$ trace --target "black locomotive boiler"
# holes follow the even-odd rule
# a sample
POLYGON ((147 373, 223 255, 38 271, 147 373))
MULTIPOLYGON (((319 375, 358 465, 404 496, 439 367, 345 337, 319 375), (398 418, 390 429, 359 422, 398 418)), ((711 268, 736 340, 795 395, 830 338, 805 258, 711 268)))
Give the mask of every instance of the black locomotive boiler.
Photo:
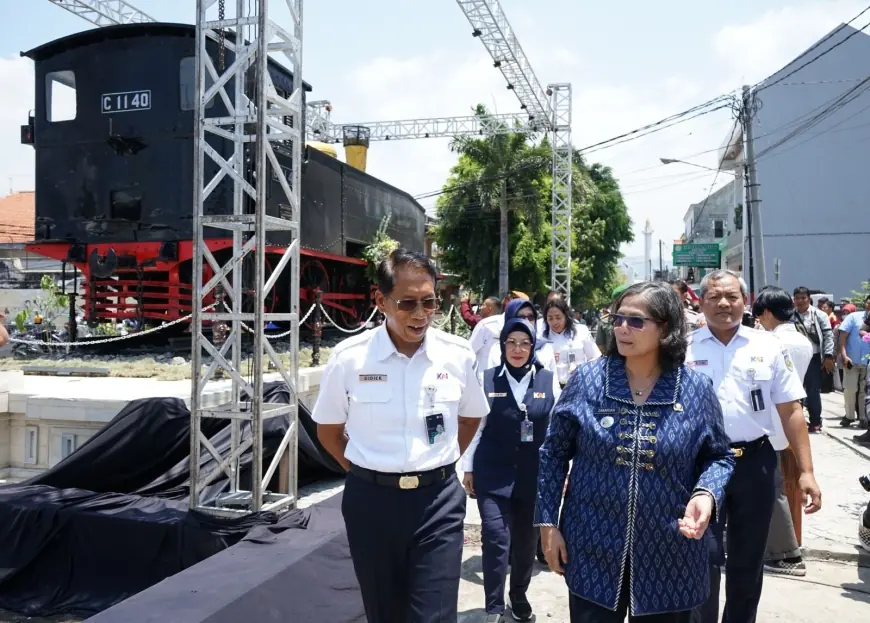
MULTIPOLYGON (((22 142, 35 146, 35 238, 28 251, 74 265, 84 276, 82 297, 87 318, 91 323, 132 318, 150 324, 178 319, 192 311, 194 118, 195 86, 195 27, 186 24, 150 23, 105 27, 67 36, 21 54, 35 61, 35 108, 22 132, 22 142)), ((317 149, 308 146, 303 150, 302 181, 300 288, 301 313, 312 304, 316 287, 323 291, 322 301, 332 319, 348 327, 358 326, 371 309, 371 291, 361 254, 385 216, 390 215, 389 234, 405 247, 424 250, 425 212, 411 196, 317 149)), ((283 171, 270 171, 267 214, 278 215, 281 193, 278 177, 290 171, 290 149, 275 148, 283 171)), ((209 214, 233 214, 233 189, 225 177, 208 197, 204 211, 209 214)), ((230 257, 232 240, 224 230, 206 229, 206 243, 221 264, 230 257)), ((266 299, 268 311, 287 311, 290 282, 286 270, 266 299)), ((267 273, 279 260, 289 241, 285 232, 270 232, 267 241, 267 273)), ((286 96, 293 91, 293 75, 271 59, 268 67, 274 84, 286 96)), ((215 64, 234 62, 230 46, 209 40, 207 50, 215 64)), ((226 158, 233 152, 233 142, 209 134, 209 145, 226 158)), ((222 101, 216 97, 208 116, 227 114, 222 101)), ((205 179, 213 178, 218 166, 206 158, 205 179)), ((246 92, 254 94, 252 78, 247 78, 246 92)), ((212 277, 211 267, 204 266, 204 280, 212 277)), ((253 164, 245 174, 254 183, 253 164)))

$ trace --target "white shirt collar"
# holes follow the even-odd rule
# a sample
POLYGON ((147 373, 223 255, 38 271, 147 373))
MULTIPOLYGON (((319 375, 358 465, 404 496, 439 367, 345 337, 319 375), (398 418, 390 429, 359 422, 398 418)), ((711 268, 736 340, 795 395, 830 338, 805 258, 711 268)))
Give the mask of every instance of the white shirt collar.
MULTIPOLYGON (((383 361, 394 355, 401 355, 389 335, 387 329, 386 322, 375 329, 375 334, 373 338, 374 353, 376 360, 383 361)), ((423 341, 415 355, 420 352, 425 356, 432 360, 431 354, 429 350, 434 344, 429 332, 432 330, 431 327, 425 333, 423 341)))
MULTIPOLYGON (((536 367, 532 364, 530 371, 526 373, 520 381, 521 382, 531 375, 531 378, 534 379, 535 375, 536 367)), ((507 368, 507 364, 502 364, 501 369, 498 375, 499 377, 508 374, 507 368)), ((509 378, 513 378, 512 376, 509 378)))
MULTIPOLYGON (((701 341, 709 339, 713 339, 722 344, 712 333, 709 327, 709 323, 695 331, 694 335, 696 340, 701 341)), ((738 338, 749 339, 749 331, 753 331, 755 330, 740 324, 737 332, 729 343, 733 343, 738 338)))

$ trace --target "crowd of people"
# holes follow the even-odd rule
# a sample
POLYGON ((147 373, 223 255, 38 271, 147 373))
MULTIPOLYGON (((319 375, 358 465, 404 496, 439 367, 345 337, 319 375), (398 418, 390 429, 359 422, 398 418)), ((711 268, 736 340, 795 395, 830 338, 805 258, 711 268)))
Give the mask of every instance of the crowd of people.
MULTIPOLYGON (((322 444, 348 471, 342 506, 351 554, 370 623, 456 622, 466 504, 474 499, 482 520, 483 622, 532 621, 534 595, 528 594, 537 551, 551 571, 564 576, 571 622, 719 623, 721 572, 726 573, 724 623, 754 623, 765 570, 798 575, 805 572, 784 487, 783 464, 791 464, 804 513, 820 511, 823 497, 815 479, 808 433, 820 412, 814 392, 838 355, 847 370, 867 365, 852 332, 862 342, 870 315, 846 316, 834 337, 828 314, 806 309, 801 293, 766 287, 747 311, 748 293, 741 276, 723 269, 706 275, 695 301, 682 284, 644 282, 614 290, 611 304, 593 334, 555 291, 538 307, 524 296, 486 298, 475 312, 466 298, 461 315, 473 329, 469 341, 430 327, 437 308, 436 272, 426 256, 399 249, 379 266, 376 304, 387 320, 381 326, 345 340, 333 350, 322 377, 320 395, 312 414, 322 444)), ((865 410, 852 417, 848 407, 843 421, 866 420, 865 410)))

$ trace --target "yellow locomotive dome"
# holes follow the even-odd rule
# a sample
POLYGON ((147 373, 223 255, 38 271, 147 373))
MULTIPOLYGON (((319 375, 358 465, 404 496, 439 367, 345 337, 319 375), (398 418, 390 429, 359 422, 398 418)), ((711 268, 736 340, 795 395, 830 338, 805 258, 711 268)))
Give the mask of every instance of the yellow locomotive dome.
POLYGON ((338 158, 336 149, 334 145, 328 143, 317 141, 307 141, 306 146, 313 148, 334 158, 338 158))

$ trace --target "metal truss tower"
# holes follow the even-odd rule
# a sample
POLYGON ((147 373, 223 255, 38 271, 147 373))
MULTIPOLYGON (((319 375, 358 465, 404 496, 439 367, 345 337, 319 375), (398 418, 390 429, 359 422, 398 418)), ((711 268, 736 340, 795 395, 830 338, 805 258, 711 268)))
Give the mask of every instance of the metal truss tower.
POLYGON ((552 180, 552 268, 551 281, 553 289, 564 293, 570 302, 571 268, 572 207, 573 171, 573 148, 571 136, 572 106, 572 89, 570 84, 553 84, 548 86, 548 92, 552 93, 552 106, 551 140, 553 151, 552 180))
POLYGON ((297 452, 298 291, 303 89, 302 74, 302 0, 285 0, 292 17, 288 28, 277 25, 269 16, 269 8, 279 0, 197 0, 196 40, 197 96, 195 119, 193 318, 190 478, 190 508, 229 514, 274 510, 295 504, 297 452), (276 143, 293 159, 289 176, 276 175, 284 194, 281 217, 266 215, 267 187, 274 171, 282 171, 275 154, 276 143), (265 419, 289 415, 290 425, 271 464, 263 473, 263 427, 265 419), (291 405, 263 403, 263 378, 266 360, 271 361, 291 390, 291 405), (204 390, 219 365, 232 379, 231 402, 215 408, 205 407, 204 390), (286 369, 264 334, 264 324, 270 321, 289 321, 291 362, 286 369), (229 453, 223 457, 202 432, 204 418, 229 419, 233 437, 229 453), (286 98, 277 92, 268 70, 268 53, 282 51, 293 77, 293 92, 286 98), (265 297, 284 270, 290 271, 290 313, 265 313, 265 297), (206 227, 229 230, 233 235, 232 257, 222 266, 203 242, 206 227), (267 278, 265 266, 266 232, 278 230, 292 233, 292 242, 267 278), (232 188, 233 215, 217 215, 206 212, 206 199, 222 182, 232 188), (231 482, 230 492, 206 507, 200 503, 200 492, 223 472, 231 482), (269 493, 268 486, 284 454, 290 452, 289 492, 269 493), (253 354, 244 374, 241 349, 243 322, 253 326, 253 354), (230 331, 223 345, 214 343, 203 330, 206 323, 229 323, 230 331), (240 457, 251 450, 251 491, 240 489, 240 457), (232 141, 232 153, 226 159, 208 143, 210 136, 232 141), (219 283, 228 301, 224 308, 205 310, 219 283), (199 469, 202 449, 212 455, 218 466, 204 474, 199 469), (216 64, 206 49, 215 38, 226 48, 226 59, 222 47, 216 64), (244 258, 253 254, 253 283, 242 265, 244 258), (213 357, 205 374, 200 373, 203 353, 213 357), (215 276, 203 283, 203 264, 209 264, 215 276), (227 109, 225 116, 220 106, 207 107, 218 97, 227 109), (253 177, 246 173, 248 159, 255 164, 253 177), (217 169, 213 178, 205 179, 205 171, 217 169), (245 440, 242 430, 249 425, 250 433, 245 440), (225 4, 229 4, 231 16, 225 16, 225 4))
POLYGON ((549 132, 554 153, 552 175, 552 261, 551 284, 553 289, 559 291, 570 301, 572 177, 573 168, 572 159, 571 126, 572 92, 570 84, 549 85, 546 91, 541 86, 498 0, 457 0, 473 29, 472 34, 480 39, 494 61, 494 66, 500 70, 507 81, 507 88, 514 92, 533 123, 543 122, 549 132))
POLYGON ((79 16, 93 24, 100 27, 119 24, 143 23, 157 21, 151 17, 133 6, 125 0, 48 0, 52 3, 70 12, 79 16))

